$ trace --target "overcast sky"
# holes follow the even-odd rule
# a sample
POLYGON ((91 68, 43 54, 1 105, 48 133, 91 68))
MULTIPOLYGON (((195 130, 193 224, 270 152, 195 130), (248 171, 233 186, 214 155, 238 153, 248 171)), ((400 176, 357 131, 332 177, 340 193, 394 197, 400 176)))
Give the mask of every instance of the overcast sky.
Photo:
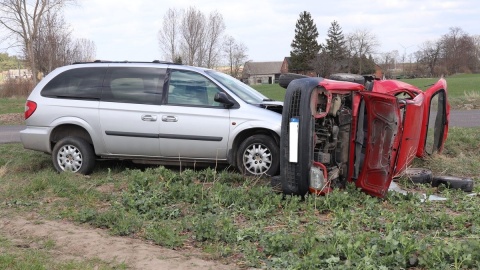
POLYGON ((419 45, 428 40, 435 40, 448 32, 450 27, 459 27, 469 35, 480 35, 480 1, 474 0, 371 0, 365 1, 343 0, 324 1, 320 0, 241 0, 237 1, 183 0, 164 1, 152 0, 79 0, 77 6, 66 8, 65 20, 71 25, 75 38, 86 38, 95 42, 97 59, 108 60, 127 60, 150 61, 156 59, 165 60, 162 52, 159 48, 157 34, 162 25, 163 17, 169 8, 184 9, 195 7, 206 15, 215 10, 222 14, 226 27, 226 33, 247 46, 248 59, 255 61, 282 61, 285 56, 289 56, 290 45, 294 37, 295 24, 301 12, 306 11, 310 12, 319 32, 318 42, 324 44, 328 28, 335 19, 343 29, 345 35, 357 29, 365 29, 376 35, 380 45, 377 52, 385 52, 395 50, 409 54, 417 50, 419 45))

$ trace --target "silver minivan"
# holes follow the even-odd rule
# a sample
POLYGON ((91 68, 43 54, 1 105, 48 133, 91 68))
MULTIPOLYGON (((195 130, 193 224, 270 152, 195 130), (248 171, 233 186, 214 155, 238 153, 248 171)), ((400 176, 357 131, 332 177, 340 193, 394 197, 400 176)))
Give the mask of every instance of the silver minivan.
POLYGON ((21 140, 25 148, 50 153, 56 171, 70 171, 90 175, 97 159, 125 159, 143 163, 178 164, 229 163, 246 175, 276 175, 279 169, 279 140, 282 116, 282 103, 271 100, 245 84, 223 73, 213 70, 157 61, 151 62, 110 62, 98 61, 91 63, 80 63, 62 67, 53 71, 38 84, 27 99, 25 109, 26 129, 20 132, 21 140))

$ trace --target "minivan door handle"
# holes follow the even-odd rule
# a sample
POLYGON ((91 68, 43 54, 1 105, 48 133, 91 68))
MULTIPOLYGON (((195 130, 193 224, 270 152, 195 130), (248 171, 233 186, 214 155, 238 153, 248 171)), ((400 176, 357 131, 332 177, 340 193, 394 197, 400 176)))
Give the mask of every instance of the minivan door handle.
POLYGON ((153 122, 157 121, 157 116, 155 115, 142 115, 141 118, 144 121, 148 121, 153 122))
POLYGON ((173 116, 162 116, 162 121, 165 122, 176 122, 178 121, 177 117, 173 116))

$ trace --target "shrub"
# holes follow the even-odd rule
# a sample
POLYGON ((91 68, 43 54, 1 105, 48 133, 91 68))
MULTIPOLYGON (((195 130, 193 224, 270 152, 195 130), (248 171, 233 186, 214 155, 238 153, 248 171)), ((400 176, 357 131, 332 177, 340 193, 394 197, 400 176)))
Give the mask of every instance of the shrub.
POLYGON ((4 98, 7 97, 13 97, 24 96, 24 97, 28 96, 33 89, 34 87, 33 81, 29 79, 7 79, 9 80, 5 80, 1 86, 0 97, 4 98))

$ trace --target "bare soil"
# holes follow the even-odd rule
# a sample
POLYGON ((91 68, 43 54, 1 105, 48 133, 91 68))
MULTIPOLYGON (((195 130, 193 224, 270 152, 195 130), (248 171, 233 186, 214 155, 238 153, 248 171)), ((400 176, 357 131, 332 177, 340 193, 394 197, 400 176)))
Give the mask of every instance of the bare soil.
POLYGON ((43 239, 53 241, 56 245, 50 252, 51 256, 57 261, 97 259, 116 265, 123 263, 131 269, 140 269, 144 270, 153 269, 175 269, 179 270, 190 269, 200 270, 213 269, 239 269, 234 265, 227 265, 214 261, 206 260, 201 258, 202 254, 194 250, 185 250, 177 251, 150 244, 139 239, 111 236, 106 231, 85 226, 79 226, 66 221, 52 221, 43 219, 31 213, 28 218, 18 216, 12 217, 0 217, 0 235, 8 239, 17 246, 28 248, 36 248, 35 243, 30 239, 43 239))
POLYGON ((25 123, 24 118, 24 114, 22 113, 9 113, 5 114, 0 114, 0 125, 24 125, 25 123))

